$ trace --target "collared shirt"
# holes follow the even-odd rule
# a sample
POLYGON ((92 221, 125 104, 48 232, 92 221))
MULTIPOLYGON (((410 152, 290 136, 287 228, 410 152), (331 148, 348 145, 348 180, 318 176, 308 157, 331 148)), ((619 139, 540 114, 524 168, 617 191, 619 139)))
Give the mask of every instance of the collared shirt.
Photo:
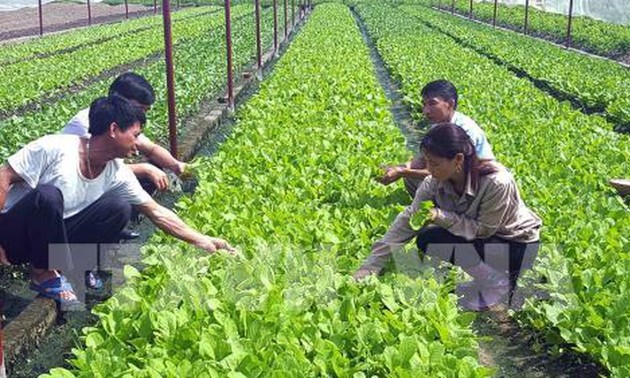
MULTIPOLYGON (((471 140, 475 148, 478 158, 482 160, 495 160, 495 157, 493 153, 492 148, 484 132, 478 124, 468 116, 456 111, 453 116, 450 122, 462 128, 467 134, 471 140)), ((436 125, 431 125, 432 127, 436 125)))
POLYGON ((432 200, 437 210, 437 215, 433 223, 466 240, 484 239, 494 236, 511 241, 525 243, 538 241, 540 228, 542 224, 541 219, 526 206, 521 198, 515 181, 512 175, 506 168, 495 161, 492 163, 498 171, 479 178, 474 186, 469 174, 463 195, 457 194, 450 182, 440 182, 431 176, 426 177, 418 188, 412 204, 398 215, 384 236, 372 246, 372 253, 360 268, 379 272, 387 262, 393 252, 400 249, 418 234, 418 230, 413 230, 410 225, 410 218, 419 209, 422 202, 432 200))

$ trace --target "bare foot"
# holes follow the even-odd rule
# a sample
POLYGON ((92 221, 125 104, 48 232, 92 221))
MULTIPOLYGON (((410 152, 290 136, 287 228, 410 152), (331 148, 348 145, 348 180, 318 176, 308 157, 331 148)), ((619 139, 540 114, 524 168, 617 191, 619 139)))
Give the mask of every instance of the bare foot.
POLYGON ((6 253, 2 246, 0 244, 0 265, 11 265, 6 255, 6 253))

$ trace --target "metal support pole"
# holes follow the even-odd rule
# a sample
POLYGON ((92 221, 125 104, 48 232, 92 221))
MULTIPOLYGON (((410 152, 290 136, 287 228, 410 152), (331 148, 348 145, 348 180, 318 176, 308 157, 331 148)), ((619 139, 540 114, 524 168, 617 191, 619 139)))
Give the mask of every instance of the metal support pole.
POLYGON ((288 34, 287 25, 288 27, 288 0, 284 0, 284 35, 285 39, 287 38, 288 34))
POLYGON ((127 20, 129 17, 129 13, 128 0, 125 0, 125 14, 127 20))
POLYGON ((273 28, 274 48, 274 53, 277 58, 278 54, 278 19, 277 4, 277 0, 273 0, 273 14, 274 24, 273 28))
MULTIPOLYGON (((157 14, 157 0, 154 0, 153 5, 154 3, 154 14, 157 14)), ((169 5, 170 7, 170 4, 169 5)))
POLYGON ((527 35, 528 33, 528 24, 529 6, 529 0, 526 0, 525 5, 525 10, 524 29, 524 34, 527 35))
POLYGON ((495 0, 494 3, 494 9, 493 22, 493 26, 496 27, 497 17, 497 6, 498 0, 495 0))
POLYGON ((455 0, 452 0, 451 5, 451 13, 454 14, 455 12, 455 0))
POLYGON ((569 5, 568 24, 567 29, 566 46, 568 49, 571 45, 572 22, 573 10, 573 0, 570 0, 569 5))
POLYGON ((91 25, 92 23, 91 11, 91 7, 90 0, 87 0, 88 17, 88 25, 91 25))
POLYGON ((233 112, 234 109, 233 79, 232 52, 231 24, 230 5, 230 0, 225 0, 225 6, 226 36, 227 58, 227 64, 228 98, 228 109, 233 112))
POLYGON ((43 35, 43 17, 42 4, 42 0, 38 0, 39 18, 40 35, 43 35))
POLYGON ((257 75, 258 79, 262 81, 262 57, 261 34, 261 23, 260 19, 261 17, 260 0, 254 0, 255 6, 256 30, 256 34, 257 56, 257 66, 258 64, 257 71, 258 69, 257 75))
POLYGON ((163 16, 165 50, 166 76, 167 82, 168 104, 169 139, 170 145, 170 151, 173 156, 177 158, 177 136, 176 113, 175 93, 173 53, 171 20, 170 9, 170 0, 163 0, 163 8, 162 10, 163 16))
POLYGON ((472 19, 473 19, 473 0, 470 0, 469 5, 469 18, 472 19))
POLYGON ((295 0, 291 0, 291 16, 292 22, 291 20, 292 30, 293 30, 295 26, 295 0))

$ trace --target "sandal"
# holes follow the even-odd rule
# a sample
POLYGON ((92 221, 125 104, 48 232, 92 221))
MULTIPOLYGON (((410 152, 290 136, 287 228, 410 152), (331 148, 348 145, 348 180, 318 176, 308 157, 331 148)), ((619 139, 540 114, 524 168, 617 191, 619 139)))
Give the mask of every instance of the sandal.
POLYGON ((32 281, 30 285, 30 289, 36 292, 43 297, 50 298, 54 300, 64 309, 69 306, 80 305, 81 303, 78 299, 72 287, 71 283, 67 280, 65 276, 62 275, 39 283, 32 281), (63 296, 64 292, 68 295, 63 296))
POLYGON ((10 261, 9 261, 5 251, 1 245, 0 246, 0 265, 11 265, 10 261))

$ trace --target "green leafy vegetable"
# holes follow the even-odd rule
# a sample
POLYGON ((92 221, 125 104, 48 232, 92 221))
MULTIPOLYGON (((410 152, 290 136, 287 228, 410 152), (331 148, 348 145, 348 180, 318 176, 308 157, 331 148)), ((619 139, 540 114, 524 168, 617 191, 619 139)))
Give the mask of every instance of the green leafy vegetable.
POLYGON ((419 205, 419 209, 411 216, 410 220, 410 224, 413 229, 418 230, 422 228, 426 224, 431 221, 432 214, 431 210, 434 206, 431 201, 424 201, 419 205))

